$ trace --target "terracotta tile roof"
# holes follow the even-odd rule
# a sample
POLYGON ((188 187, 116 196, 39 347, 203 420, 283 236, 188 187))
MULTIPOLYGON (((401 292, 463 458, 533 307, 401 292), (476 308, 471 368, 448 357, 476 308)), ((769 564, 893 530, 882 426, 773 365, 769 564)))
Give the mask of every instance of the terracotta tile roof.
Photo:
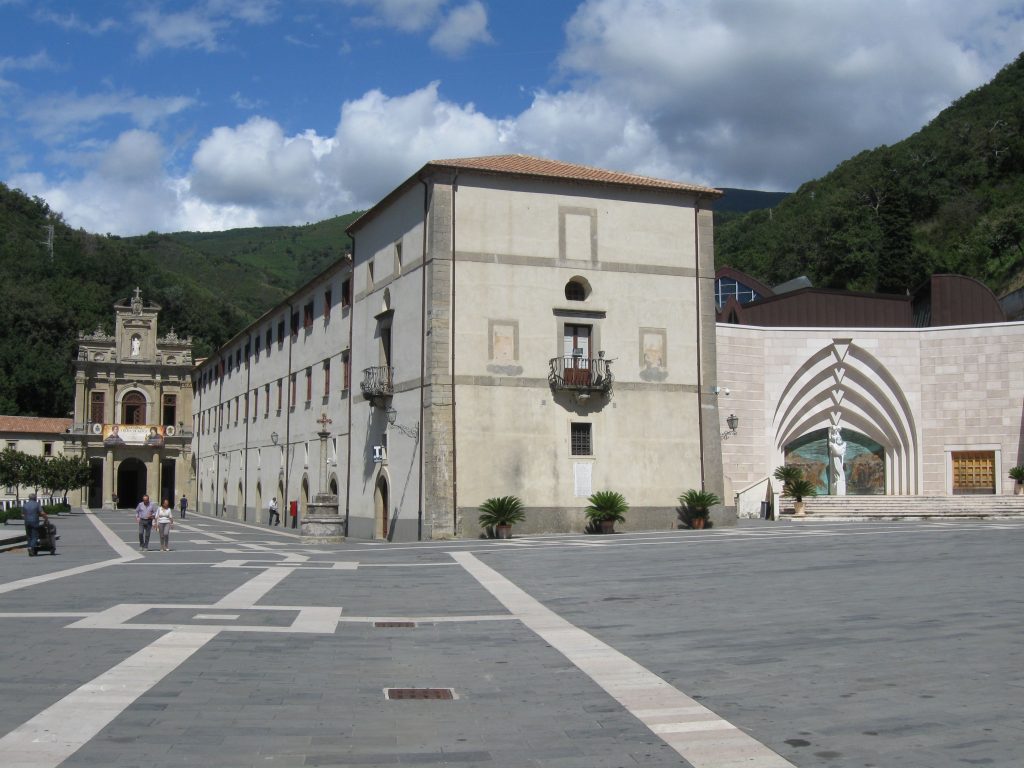
POLYGON ((0 433, 58 434, 64 434, 72 425, 74 420, 67 418, 35 417, 12 416, 0 415, 0 433))
POLYGON ((428 167, 472 169, 485 172, 561 179, 624 186, 692 192, 707 196, 719 197, 723 194, 720 190, 709 187, 666 180, 634 174, 608 170, 582 165, 546 159, 522 154, 488 156, 437 160, 427 163, 428 167))

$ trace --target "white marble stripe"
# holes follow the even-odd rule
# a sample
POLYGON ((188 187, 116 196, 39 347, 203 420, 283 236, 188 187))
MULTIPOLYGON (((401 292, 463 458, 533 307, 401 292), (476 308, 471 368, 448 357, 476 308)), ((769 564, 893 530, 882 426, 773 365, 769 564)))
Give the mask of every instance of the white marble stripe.
POLYGON ((94 737, 134 702, 216 636, 216 632, 193 632, 184 633, 173 632, 166 634, 111 669, 85 684, 0 739, 0 754, 5 768, 53 768, 59 765, 94 737))
POLYGON ((288 568, 270 569, 259 574, 222 598, 210 607, 215 609, 232 608, 245 608, 255 606, 256 602, 270 591, 294 571, 293 566, 288 568))
POLYGON ((71 568, 0 584, 0 594, 6 593, 71 576, 75 576, 115 565, 127 563, 143 557, 120 538, 93 513, 87 513, 86 517, 93 524, 104 539, 117 553, 120 557, 71 568))
POLYGON ((128 561, 142 558, 143 556, 136 551, 135 547, 131 546, 127 543, 119 536, 96 514, 90 511, 85 514, 89 521, 97 530, 108 544, 123 560, 128 561))
POLYGON ((695 768, 730 768, 741 765, 751 768, 794 768, 793 764, 669 684, 633 660, 559 616, 469 552, 449 552, 451 556, 515 616, 587 675, 669 745, 695 768), (662 722, 661 714, 683 710, 674 716, 678 730, 668 731, 672 724, 662 722), (715 735, 713 741, 706 741, 709 731, 715 735))

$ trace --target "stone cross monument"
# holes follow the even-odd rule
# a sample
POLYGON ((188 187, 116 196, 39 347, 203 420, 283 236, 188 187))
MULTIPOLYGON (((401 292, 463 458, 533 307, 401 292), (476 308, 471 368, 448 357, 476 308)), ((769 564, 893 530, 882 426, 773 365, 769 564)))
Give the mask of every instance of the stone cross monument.
POLYGON ((339 513, 338 496, 330 492, 328 477, 328 463, 327 444, 330 433, 327 427, 333 422, 323 413, 317 423, 321 425, 321 430, 317 433, 320 440, 319 488, 313 500, 309 502, 307 511, 302 520, 301 530, 304 538, 316 542, 328 543, 345 541, 344 519, 339 513))

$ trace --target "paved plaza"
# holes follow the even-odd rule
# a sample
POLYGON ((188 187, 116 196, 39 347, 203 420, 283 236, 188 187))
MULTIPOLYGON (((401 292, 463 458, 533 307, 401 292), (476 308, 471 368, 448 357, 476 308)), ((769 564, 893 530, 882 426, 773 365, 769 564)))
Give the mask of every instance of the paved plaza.
POLYGON ((1024 522, 842 524, 752 522, 735 529, 405 544, 308 545, 292 531, 191 516, 175 526, 171 552, 138 550, 134 518, 126 512, 61 517, 58 555, 27 558, 22 550, 0 556, 0 766, 485 766, 497 768, 734 767, 932 768, 1024 765, 1024 522))

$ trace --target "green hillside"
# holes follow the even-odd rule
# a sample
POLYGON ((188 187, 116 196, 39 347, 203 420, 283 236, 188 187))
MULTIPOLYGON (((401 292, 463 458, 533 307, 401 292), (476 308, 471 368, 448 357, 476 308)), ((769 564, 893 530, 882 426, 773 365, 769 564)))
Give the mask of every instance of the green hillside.
POLYGON ((897 144, 863 152, 843 163, 823 178, 806 183, 775 208, 724 219, 716 231, 716 259, 719 264, 737 267, 771 284, 806 274, 817 286, 903 293, 934 272, 956 272, 980 278, 998 293, 1024 284, 1024 54, 998 74, 992 82, 962 97, 920 131, 897 144))
POLYGON ((70 228, 44 201, 0 185, 0 297, 6 321, 0 325, 0 414, 66 416, 73 407, 73 360, 78 332, 102 327, 113 332, 113 304, 141 286, 144 299, 161 304, 161 332, 174 328, 180 335, 193 336, 195 356, 203 356, 344 254, 351 245, 343 230, 357 213, 302 227, 275 227, 211 233, 182 233, 125 238, 95 235, 70 228), (53 258, 45 245, 47 225, 54 226, 53 258))

